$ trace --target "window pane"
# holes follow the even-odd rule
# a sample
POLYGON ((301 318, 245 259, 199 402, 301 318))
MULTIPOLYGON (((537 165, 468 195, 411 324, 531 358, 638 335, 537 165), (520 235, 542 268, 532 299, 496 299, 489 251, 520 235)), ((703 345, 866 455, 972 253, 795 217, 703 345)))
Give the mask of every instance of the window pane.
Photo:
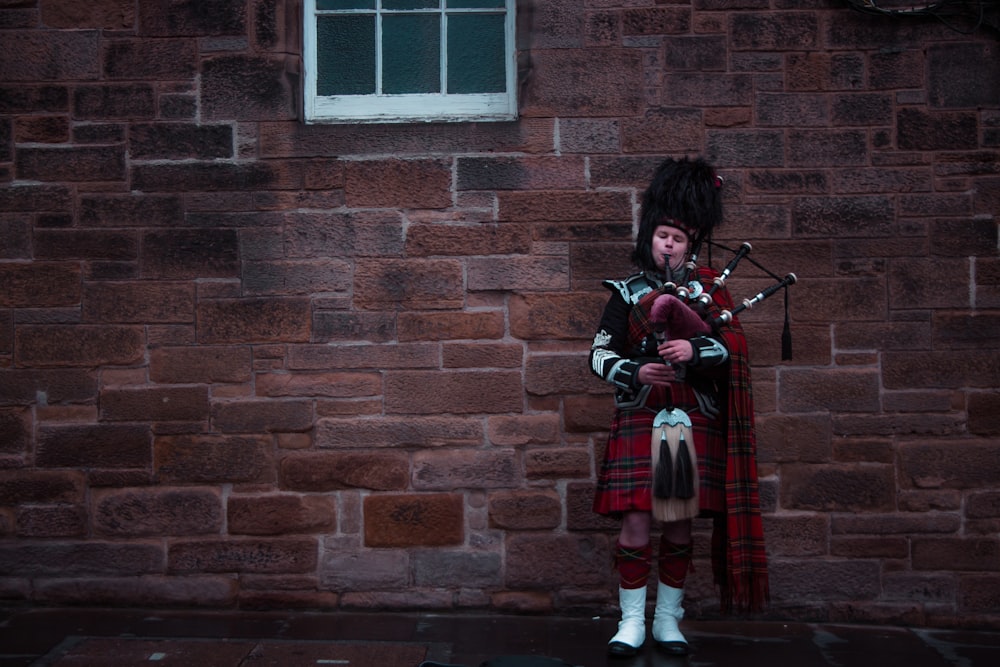
POLYGON ((382 7, 386 10, 396 10, 419 9, 430 8, 439 9, 439 0, 383 0, 382 7))
POLYGON ((440 23, 439 14, 412 14, 408 15, 388 15, 383 18, 382 50, 383 54, 383 70, 382 91, 387 94, 420 93, 440 93, 440 23))
POLYGON ((449 15, 448 17, 448 93, 455 94, 488 93, 506 92, 504 44, 504 15, 467 14, 449 15))
POLYGON ((317 17, 317 41, 322 46, 317 53, 317 95, 359 95, 375 93, 375 17, 371 15, 326 15, 317 17))
POLYGON ((324 10, 364 9, 374 9, 375 5, 375 0, 316 0, 316 9, 321 11, 324 10))
POLYGON ((447 6, 449 9, 460 8, 503 8, 505 4, 504 0, 447 0, 447 6))

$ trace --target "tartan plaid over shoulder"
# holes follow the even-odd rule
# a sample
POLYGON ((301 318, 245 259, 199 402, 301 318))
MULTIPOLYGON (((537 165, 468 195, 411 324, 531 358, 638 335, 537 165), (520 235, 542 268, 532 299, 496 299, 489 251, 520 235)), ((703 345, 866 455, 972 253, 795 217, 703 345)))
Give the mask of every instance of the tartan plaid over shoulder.
MULTIPOLYGON (((712 558, 715 581, 720 591, 721 608, 725 612, 751 612, 763 610, 769 600, 769 586, 762 520, 760 512, 756 452, 755 421, 747 343, 737 317, 720 327, 716 333, 723 341, 730 354, 728 383, 724 383, 722 403, 726 409, 726 431, 725 514, 715 520, 712 558)), ((651 332, 649 316, 651 306, 656 297, 665 292, 660 289, 645 295, 632 310, 629 317, 629 340, 639 342, 651 332)), ((713 303, 707 307, 709 318, 717 317, 722 310, 732 310, 734 304, 728 290, 722 288, 713 295, 713 303)), ((707 267, 698 267, 692 277, 705 285, 710 285, 717 272, 707 267)))

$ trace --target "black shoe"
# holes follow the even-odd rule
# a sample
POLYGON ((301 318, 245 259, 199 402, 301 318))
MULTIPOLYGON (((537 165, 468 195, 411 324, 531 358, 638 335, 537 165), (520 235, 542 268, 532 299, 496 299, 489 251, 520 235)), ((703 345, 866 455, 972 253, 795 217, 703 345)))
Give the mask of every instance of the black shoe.
POLYGON ((659 649, 671 655, 688 655, 690 651, 690 648, 688 643, 684 641, 656 641, 656 644, 659 649))
POLYGON ((612 657, 631 657, 636 655, 639 649, 623 642, 612 642, 608 644, 608 655, 612 657))

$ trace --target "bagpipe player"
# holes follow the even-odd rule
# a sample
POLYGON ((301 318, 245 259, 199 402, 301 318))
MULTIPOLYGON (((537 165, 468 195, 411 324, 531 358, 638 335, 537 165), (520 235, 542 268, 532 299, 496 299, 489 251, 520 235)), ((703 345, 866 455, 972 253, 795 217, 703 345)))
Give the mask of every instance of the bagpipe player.
POLYGON ((642 196, 638 232, 631 259, 639 271, 623 279, 603 281, 611 293, 600 320, 588 359, 591 371, 614 387, 615 405, 604 458, 598 472, 593 511, 622 521, 613 556, 618 573, 621 620, 607 647, 611 656, 632 656, 645 644, 647 592, 655 561, 656 597, 651 633, 657 646, 671 654, 687 654, 690 648, 678 625, 683 616, 684 584, 692 560, 692 520, 696 517, 712 517, 711 562, 722 611, 761 611, 768 599, 768 576, 759 501, 752 391, 746 342, 738 317, 720 318, 720 313, 733 312, 733 298, 719 279, 720 272, 697 263, 697 253, 722 219, 722 180, 703 158, 663 160, 642 196), (650 537, 658 530, 660 537, 655 557, 650 537))

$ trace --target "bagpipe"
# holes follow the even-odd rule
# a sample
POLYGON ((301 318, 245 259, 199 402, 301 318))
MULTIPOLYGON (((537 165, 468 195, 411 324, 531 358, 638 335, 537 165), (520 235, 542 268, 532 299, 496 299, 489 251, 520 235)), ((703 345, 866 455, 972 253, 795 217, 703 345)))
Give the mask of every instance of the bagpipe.
MULTIPOLYGON (((791 360, 791 338, 789 320, 788 288, 798 280, 793 272, 780 277, 749 258, 751 263, 775 279, 775 283, 728 310, 709 309, 715 295, 752 250, 751 244, 745 241, 736 251, 709 241, 711 245, 732 252, 733 257, 705 290, 700 282, 687 282, 695 270, 700 244, 696 244, 689 258, 676 274, 670 266, 670 256, 665 256, 663 293, 656 297, 650 309, 649 320, 658 343, 670 338, 689 338, 710 333, 731 322, 740 313, 771 297, 780 290, 785 290, 785 321, 782 336, 782 360, 791 360)), ((696 517, 699 511, 697 461, 690 418, 686 412, 677 408, 664 408, 654 417, 651 446, 651 462, 653 473, 653 515, 658 521, 669 522, 696 517)))
POLYGON ((749 242, 744 242, 736 251, 709 240, 710 245, 733 253, 733 257, 719 275, 715 277, 709 289, 703 291, 699 282, 694 289, 688 279, 695 269, 701 244, 697 244, 684 265, 676 273, 670 266, 670 255, 664 255, 664 293, 655 300, 650 311, 650 321, 658 339, 673 338, 687 338, 717 330, 720 326, 732 322, 735 316, 772 296, 780 290, 785 290, 785 321, 782 336, 782 360, 791 360, 791 340, 789 318, 788 287, 798 282, 794 272, 779 277, 748 256, 753 248, 749 242), (777 281, 731 309, 723 310, 717 315, 711 316, 708 309, 717 291, 722 288, 744 258, 777 281))

